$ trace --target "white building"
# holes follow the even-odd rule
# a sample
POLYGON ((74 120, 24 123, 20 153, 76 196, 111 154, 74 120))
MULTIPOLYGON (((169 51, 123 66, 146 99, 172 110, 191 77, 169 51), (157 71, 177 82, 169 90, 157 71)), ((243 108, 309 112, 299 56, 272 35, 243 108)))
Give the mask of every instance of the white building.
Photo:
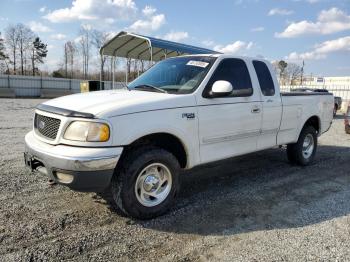
POLYGON ((344 77, 315 77, 305 76, 303 83, 305 85, 311 85, 330 86, 336 86, 334 85, 341 86, 350 86, 350 76, 344 77))

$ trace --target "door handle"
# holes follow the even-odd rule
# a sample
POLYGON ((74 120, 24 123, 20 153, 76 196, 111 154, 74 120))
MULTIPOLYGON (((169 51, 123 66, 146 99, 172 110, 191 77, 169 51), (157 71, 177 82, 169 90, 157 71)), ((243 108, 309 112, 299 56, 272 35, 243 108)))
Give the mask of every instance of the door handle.
POLYGON ((271 99, 269 99, 265 102, 270 103, 274 101, 271 99))
POLYGON ((260 113, 260 108, 256 107, 255 107, 250 111, 253 113, 260 113))

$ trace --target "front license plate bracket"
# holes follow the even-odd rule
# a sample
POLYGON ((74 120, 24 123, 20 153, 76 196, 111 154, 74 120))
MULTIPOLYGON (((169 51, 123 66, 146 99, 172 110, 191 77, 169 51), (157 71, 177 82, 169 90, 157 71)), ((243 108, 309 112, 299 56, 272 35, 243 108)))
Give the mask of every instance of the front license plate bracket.
POLYGON ((32 173, 37 167, 44 165, 41 162, 36 159, 31 155, 29 153, 25 152, 24 155, 24 160, 25 164, 29 169, 32 173))

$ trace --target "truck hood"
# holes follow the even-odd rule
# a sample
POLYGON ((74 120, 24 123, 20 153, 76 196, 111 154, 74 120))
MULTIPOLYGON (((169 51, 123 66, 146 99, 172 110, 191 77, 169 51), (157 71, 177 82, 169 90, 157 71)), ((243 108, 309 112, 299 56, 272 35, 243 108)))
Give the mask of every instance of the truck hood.
POLYGON ((61 97, 44 102, 43 104, 60 108, 87 113, 93 114, 99 117, 108 117, 126 114, 169 108, 195 106, 195 99, 193 95, 178 95, 143 91, 113 90, 109 90, 107 91, 101 91, 75 94, 61 97))

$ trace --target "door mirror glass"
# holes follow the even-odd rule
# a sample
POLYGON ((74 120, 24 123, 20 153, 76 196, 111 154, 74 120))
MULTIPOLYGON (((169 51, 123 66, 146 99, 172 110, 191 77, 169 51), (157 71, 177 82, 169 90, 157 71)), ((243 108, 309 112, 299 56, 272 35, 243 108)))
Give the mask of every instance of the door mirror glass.
POLYGON ((224 97, 230 95, 232 95, 231 94, 233 90, 232 84, 230 82, 222 80, 215 81, 211 89, 210 96, 213 97, 224 97))

